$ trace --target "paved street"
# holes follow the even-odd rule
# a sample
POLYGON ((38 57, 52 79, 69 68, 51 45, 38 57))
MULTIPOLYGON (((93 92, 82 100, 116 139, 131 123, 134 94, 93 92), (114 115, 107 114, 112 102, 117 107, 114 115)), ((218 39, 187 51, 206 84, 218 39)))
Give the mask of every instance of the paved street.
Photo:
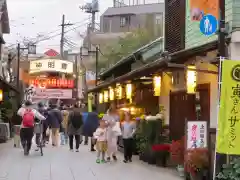
POLYGON ((45 148, 44 157, 39 156, 41 154, 33 151, 29 157, 24 157, 21 149, 12 148, 12 142, 5 144, 0 144, 0 180, 73 180, 121 180, 157 180, 161 179, 174 180, 181 180, 170 170, 148 165, 137 160, 130 164, 124 164, 122 161, 122 156, 119 152, 119 162, 115 163, 113 162, 105 164, 96 164, 95 161, 96 154, 88 151, 87 147, 82 145, 80 152, 70 152, 67 146, 65 146, 54 148, 50 146, 45 148))

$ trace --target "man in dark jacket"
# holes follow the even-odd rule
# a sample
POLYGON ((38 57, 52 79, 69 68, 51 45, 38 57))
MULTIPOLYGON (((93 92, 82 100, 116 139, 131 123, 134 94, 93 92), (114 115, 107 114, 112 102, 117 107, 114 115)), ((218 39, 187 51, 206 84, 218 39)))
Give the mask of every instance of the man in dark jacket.
MULTIPOLYGON (((83 126, 83 135, 88 137, 92 137, 94 132, 95 132, 99 125, 99 120, 98 115, 96 111, 96 107, 94 105, 92 108, 93 112, 89 112, 85 122, 83 126)), ((94 148, 94 142, 92 138, 91 140, 91 151, 95 151, 94 148)))
POLYGON ((49 125, 51 128, 52 145, 55 146, 59 145, 58 144, 59 131, 61 127, 61 124, 63 119, 61 111, 57 108, 57 105, 53 104, 50 105, 50 110, 49 110, 47 119, 49 123, 49 125))

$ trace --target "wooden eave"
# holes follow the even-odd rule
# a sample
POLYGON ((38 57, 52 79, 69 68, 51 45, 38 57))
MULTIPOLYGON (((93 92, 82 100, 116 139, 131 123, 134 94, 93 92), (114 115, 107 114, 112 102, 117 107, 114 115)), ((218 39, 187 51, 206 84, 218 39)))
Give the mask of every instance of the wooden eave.
POLYGON ((106 70, 99 75, 100 79, 104 79, 110 76, 111 76, 112 73, 118 69, 120 69, 124 66, 126 65, 130 65, 136 61, 136 55, 140 54, 145 51, 146 51, 150 48, 155 44, 162 41, 163 39, 164 38, 160 37, 146 45, 133 52, 133 53, 128 56, 123 58, 110 68, 106 70))
POLYGON ((88 92, 97 92, 112 85, 112 84, 119 83, 136 78, 137 78, 155 73, 162 71, 167 68, 167 63, 171 62, 172 63, 177 63, 182 64, 186 62, 189 58, 196 56, 201 55, 207 52, 217 49, 217 45, 218 41, 214 41, 203 45, 183 50, 169 54, 169 58, 161 58, 153 62, 139 68, 121 76, 112 80, 108 81, 106 81, 91 89, 90 88, 88 92))

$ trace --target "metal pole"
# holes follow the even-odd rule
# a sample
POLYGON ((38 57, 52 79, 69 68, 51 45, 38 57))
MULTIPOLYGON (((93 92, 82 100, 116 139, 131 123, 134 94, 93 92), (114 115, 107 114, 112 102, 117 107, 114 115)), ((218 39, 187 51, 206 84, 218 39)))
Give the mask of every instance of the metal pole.
POLYGON ((75 77, 76 75, 75 80, 76 94, 75 98, 76 96, 76 103, 78 100, 78 96, 79 92, 78 94, 79 90, 78 88, 79 86, 78 82, 79 84, 79 67, 77 55, 75 55, 75 77))
MULTIPOLYGON (((220 13, 219 27, 218 44, 218 50, 220 58, 219 73, 219 79, 218 81, 219 85, 218 89, 219 93, 219 98, 220 98, 221 82, 221 66, 222 60, 226 57, 226 53, 225 36, 225 0, 219 0, 219 9, 220 13)), ((221 171, 223 163, 224 164, 226 164, 227 156, 226 154, 220 154, 216 152, 215 153, 215 157, 213 177, 215 178, 217 174, 221 171)), ((217 138, 217 131, 216 133, 216 140, 217 138)), ((219 109, 219 106, 218 107, 219 109)))
MULTIPOLYGON (((95 86, 99 85, 98 84, 98 68, 99 64, 98 66, 99 56, 99 48, 97 45, 96 50, 96 62, 94 63, 96 63, 95 78, 95 86)), ((95 93, 95 103, 97 109, 98 102, 97 93, 95 93)))
POLYGON ((220 57, 226 57, 226 53, 225 38, 225 0, 219 0, 219 9, 220 13, 219 30, 219 36, 218 38, 219 42, 218 46, 219 46, 218 48, 220 57))
POLYGON ((95 29, 95 12, 93 10, 92 15, 92 26, 91 29, 93 33, 95 29))
POLYGON ((97 45, 96 50, 96 63, 95 61, 96 65, 95 63, 96 67, 95 72, 96 70, 95 79, 96 79, 95 84, 97 87, 98 81, 97 83, 98 79, 98 68, 99 54, 99 49, 97 45))
POLYGON ((65 21, 65 15, 62 15, 62 22, 61 26, 62 28, 61 33, 60 48, 61 58, 64 59, 63 57, 64 55, 63 49, 64 45, 64 35, 65 21))
POLYGON ((20 45, 18 42, 17 49, 17 69, 16 82, 17 88, 19 91, 20 85, 20 81, 19 83, 20 79, 20 45))

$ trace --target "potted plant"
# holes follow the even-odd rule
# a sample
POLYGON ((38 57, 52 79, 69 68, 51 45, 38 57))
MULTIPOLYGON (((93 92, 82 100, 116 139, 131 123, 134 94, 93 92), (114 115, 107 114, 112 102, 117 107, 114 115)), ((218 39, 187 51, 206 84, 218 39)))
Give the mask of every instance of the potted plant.
POLYGON ((152 146, 152 151, 155 152, 156 158, 156 162, 157 166, 159 166, 166 167, 167 165, 167 160, 169 156, 170 144, 157 144, 152 146))
POLYGON ((184 144, 185 140, 184 137, 180 140, 176 141, 172 141, 171 147, 170 148, 170 152, 171 160, 175 163, 177 164, 177 169, 180 176, 180 177, 184 177, 184 144))
POLYGON ((202 180, 205 178, 206 178, 208 167, 209 169, 209 162, 208 153, 209 153, 207 148, 197 148, 193 149, 186 151, 185 156, 185 170, 188 174, 189 173, 191 179, 194 180, 202 180))
POLYGON ((155 151, 153 151, 152 146, 157 144, 161 144, 160 131, 161 133, 162 125, 162 119, 159 118, 159 116, 147 116, 146 119, 146 130, 145 132, 147 140, 147 144, 146 153, 149 165, 150 164, 156 164, 156 155, 157 155, 155 151))
POLYGON ((147 145, 147 139, 145 135, 146 121, 144 119, 140 119, 139 121, 139 125, 137 127, 135 134, 136 141, 136 145, 138 152, 140 161, 141 160, 146 161, 145 154, 146 149, 147 145))
POLYGON ((224 164, 222 168, 222 170, 218 175, 217 173, 216 179, 219 180, 232 180, 239 179, 240 175, 240 158, 238 157, 236 158, 235 158, 228 164, 224 164))

